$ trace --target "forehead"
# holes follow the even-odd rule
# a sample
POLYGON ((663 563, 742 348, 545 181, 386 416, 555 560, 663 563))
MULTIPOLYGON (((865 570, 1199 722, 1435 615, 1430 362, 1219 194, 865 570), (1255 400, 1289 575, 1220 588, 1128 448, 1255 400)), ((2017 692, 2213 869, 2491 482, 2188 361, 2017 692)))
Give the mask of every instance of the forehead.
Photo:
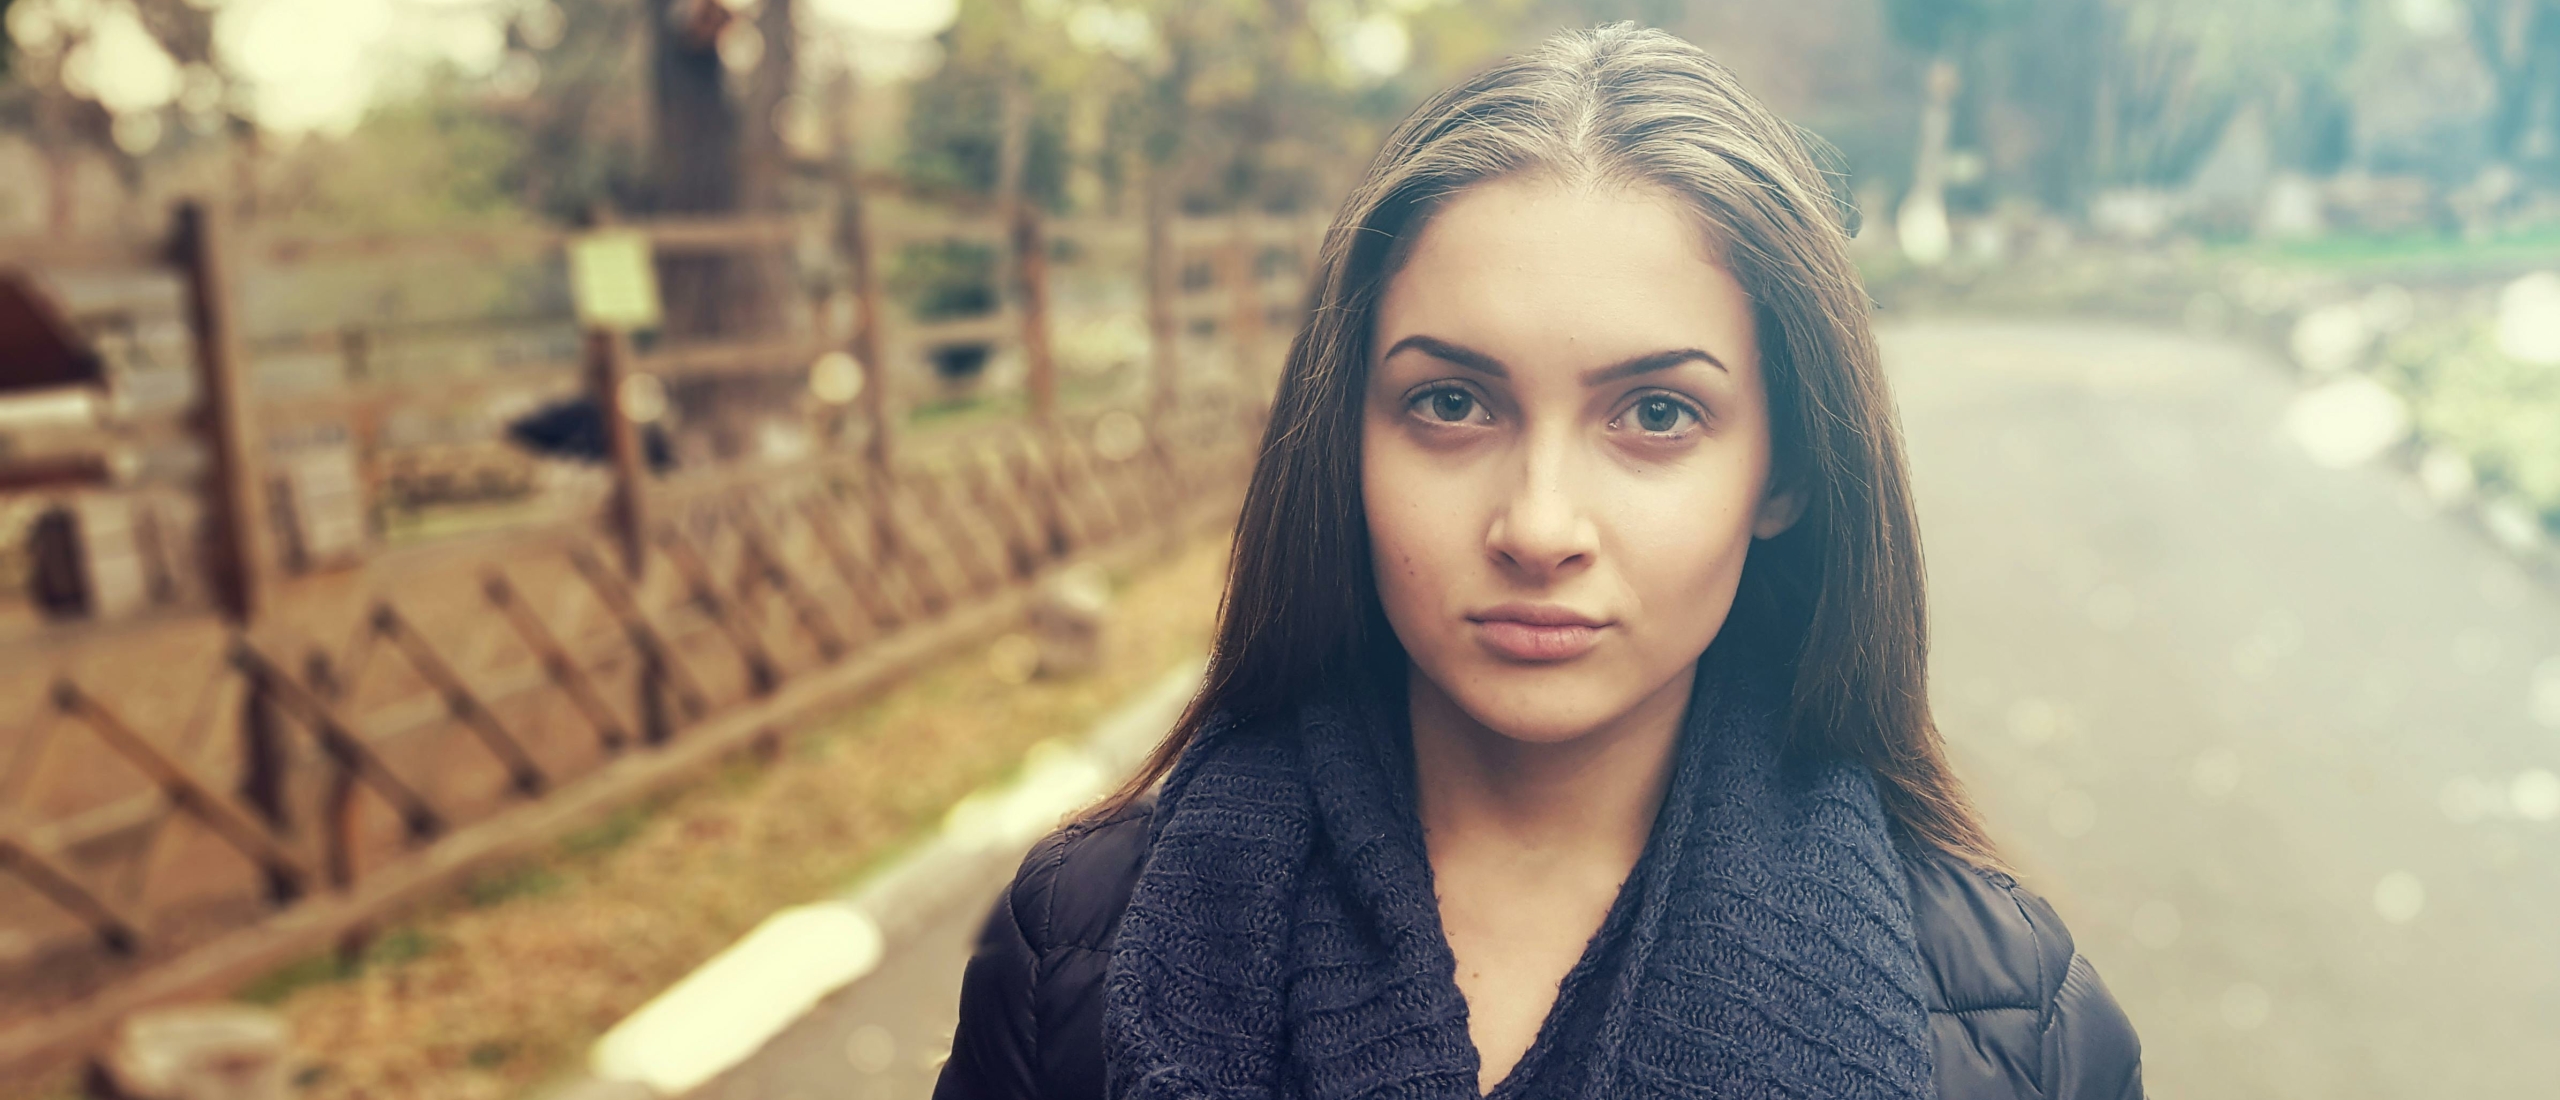
POLYGON ((1447 200, 1422 228, 1379 302, 1373 355, 1403 336, 1421 333, 1461 342, 1532 369, 1573 370, 1668 348, 1702 347, 1731 366, 1754 359, 1749 298, 1720 258, 1703 219, 1678 198, 1654 186, 1587 187, 1539 177, 1515 177, 1474 186, 1447 200))

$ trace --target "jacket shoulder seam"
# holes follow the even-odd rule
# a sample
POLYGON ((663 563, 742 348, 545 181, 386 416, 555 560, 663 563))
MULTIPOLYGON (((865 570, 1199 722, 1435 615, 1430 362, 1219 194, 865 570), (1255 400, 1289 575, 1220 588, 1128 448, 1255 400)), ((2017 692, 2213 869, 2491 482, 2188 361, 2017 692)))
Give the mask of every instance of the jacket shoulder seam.
POLYGON ((1998 1012, 2038 1012, 2038 1006, 2027 1004, 1995 1004, 1961 1008, 1929 1009, 1929 1014, 1961 1017, 1998 1012))
POLYGON ((1110 829, 1145 825, 1146 817, 1142 807, 1132 807, 1106 818, 1074 822, 1053 833, 1042 845, 1047 849, 1036 867, 1025 868, 1024 883, 1038 882, 1044 889, 1039 940, 1032 945, 1042 952, 1062 948, 1101 950, 1100 945, 1080 939, 1058 940, 1052 935, 1056 927, 1056 910, 1064 885, 1058 882, 1059 872, 1079 845, 1110 829))

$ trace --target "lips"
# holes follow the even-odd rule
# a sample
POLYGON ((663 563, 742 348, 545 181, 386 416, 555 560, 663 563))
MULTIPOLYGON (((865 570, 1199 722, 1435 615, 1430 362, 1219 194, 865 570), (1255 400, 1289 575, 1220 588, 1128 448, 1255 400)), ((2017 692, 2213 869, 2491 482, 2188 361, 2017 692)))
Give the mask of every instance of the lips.
POLYGON ((1521 662, 1549 663, 1571 659, 1592 650, 1609 621, 1556 605, 1544 604, 1507 604, 1468 616, 1476 624, 1478 641, 1498 656, 1521 662))

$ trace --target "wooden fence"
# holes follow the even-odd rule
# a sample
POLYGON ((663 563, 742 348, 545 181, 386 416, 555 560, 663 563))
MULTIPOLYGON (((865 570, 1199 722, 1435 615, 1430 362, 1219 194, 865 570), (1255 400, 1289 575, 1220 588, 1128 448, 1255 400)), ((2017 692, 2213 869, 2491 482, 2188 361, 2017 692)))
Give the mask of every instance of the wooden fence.
POLYGON ((124 622, 55 626, 0 647, 0 1050, 0 1071, 36 1068, 77 1053, 129 1010, 175 998, 216 994, 297 957, 344 943, 487 861, 528 851, 613 806, 686 779, 726 752, 773 743, 803 717, 875 689, 927 659, 1018 626, 1038 579, 1074 560, 1137 560, 1231 519, 1276 365, 1276 334, 1292 323, 1314 227, 1270 219, 1181 221, 1167 228, 875 211, 853 201, 824 217, 634 223, 660 253, 814 251, 840 279, 812 290, 808 324, 796 331, 733 341, 636 348, 619 333, 583 332, 569 361, 523 361, 484 376, 384 378, 363 368, 387 338, 378 327, 252 339, 242 333, 241 272, 442 258, 556 257, 571 234, 534 230, 418 239, 284 239, 234 232, 208 207, 182 206, 165 241, 0 243, 0 270, 156 272, 176 282, 194 394, 177 413, 120 424, 126 442, 180 437, 195 453, 181 565, 202 567, 181 589, 203 595, 124 622), (399 455, 377 437, 385 416, 502 391, 589 395, 607 436, 606 492, 576 513, 297 566, 271 510, 298 499, 272 466, 279 424, 336 422, 352 442, 366 499, 383 494, 399 455), (651 473, 627 396, 634 378, 801 377, 834 352, 862 363, 866 382, 817 449, 796 459, 651 473), (1105 256, 1137 252, 1153 374, 1140 397, 1061 401, 1049 295, 1052 258, 1105 256), (939 340, 1008 343, 1028 365, 1020 418, 909 434, 900 369, 939 340), (902 317, 881 272, 902 241, 992 241, 1022 291, 993 317, 925 322, 902 317), (337 351, 345 367, 335 386, 278 397, 254 382, 253 355, 301 346, 337 351), (1176 368, 1213 343, 1244 373, 1229 386, 1193 386, 1176 368))

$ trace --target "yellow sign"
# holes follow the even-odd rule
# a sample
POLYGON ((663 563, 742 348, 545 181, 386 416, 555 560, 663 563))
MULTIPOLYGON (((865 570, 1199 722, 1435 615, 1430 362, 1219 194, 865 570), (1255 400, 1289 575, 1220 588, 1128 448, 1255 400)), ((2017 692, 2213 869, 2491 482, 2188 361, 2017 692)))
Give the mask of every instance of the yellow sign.
POLYGON ((580 321, 589 326, 623 330, 654 328, 661 322, 661 303, 653 269, 651 244, 645 234, 632 230, 603 230, 575 238, 568 249, 573 298, 580 321))

